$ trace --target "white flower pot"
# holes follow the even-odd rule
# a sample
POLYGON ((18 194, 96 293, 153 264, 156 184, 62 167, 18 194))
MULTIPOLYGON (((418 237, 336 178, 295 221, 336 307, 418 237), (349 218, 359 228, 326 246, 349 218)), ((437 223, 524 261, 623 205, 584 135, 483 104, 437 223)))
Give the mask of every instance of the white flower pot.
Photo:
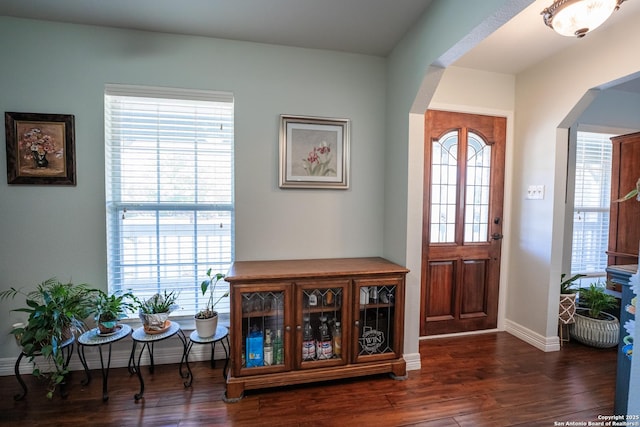
POLYGON ((218 314, 212 317, 207 319, 203 319, 195 318, 196 330, 199 337, 204 338, 208 338, 214 336, 217 328, 218 320, 218 314))

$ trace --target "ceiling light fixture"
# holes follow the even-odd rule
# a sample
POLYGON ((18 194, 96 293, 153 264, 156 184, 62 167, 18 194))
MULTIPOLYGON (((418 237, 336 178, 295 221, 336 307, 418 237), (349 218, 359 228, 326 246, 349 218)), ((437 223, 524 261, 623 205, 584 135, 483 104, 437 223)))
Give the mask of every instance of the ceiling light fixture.
POLYGON ((545 24, 561 35, 571 37, 575 36, 582 39, 587 32, 592 31, 605 22, 614 11, 618 9, 625 0, 555 0, 552 5, 546 8, 541 12, 545 24))

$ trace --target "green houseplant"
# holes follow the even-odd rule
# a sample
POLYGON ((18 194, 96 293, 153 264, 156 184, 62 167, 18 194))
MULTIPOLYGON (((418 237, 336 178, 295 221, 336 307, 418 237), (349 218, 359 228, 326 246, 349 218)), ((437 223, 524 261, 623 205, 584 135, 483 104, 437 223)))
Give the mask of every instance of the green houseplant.
POLYGON ((618 303, 616 298, 606 293, 603 287, 593 283, 587 288, 581 288, 579 291, 579 305, 576 311, 575 318, 575 322, 571 328, 571 336, 578 341, 591 346, 602 348, 607 348, 616 346, 619 341, 619 320, 614 316, 604 311, 616 307, 618 303))
POLYGON ((221 273, 213 274, 211 268, 206 272, 207 278, 201 284, 201 289, 203 296, 209 291, 209 297, 206 306, 198 312, 195 315, 196 330, 199 336, 205 338, 213 336, 217 328, 218 318, 218 314, 215 310, 215 307, 221 299, 229 296, 229 292, 226 292, 214 301, 216 287, 219 281, 224 279, 225 275, 221 273))
POLYGON ((62 283, 53 277, 39 284, 35 290, 27 293, 13 287, 0 293, 0 300, 11 298, 21 295, 25 297, 26 307, 13 310, 29 314, 25 327, 14 328, 11 332, 15 337, 29 361, 34 363, 33 374, 34 376, 48 381, 47 397, 51 398, 57 386, 63 383, 69 372, 67 368, 68 357, 66 361, 62 350, 66 343, 74 334, 74 330, 81 331, 86 329, 84 321, 91 313, 91 300, 96 291, 85 284, 75 285, 71 283, 62 283), (34 359, 38 356, 42 356, 48 365, 46 369, 41 369, 34 359))
POLYGON ((162 332, 168 328, 170 323, 168 319, 170 313, 178 308, 177 301, 179 294, 174 291, 170 291, 164 290, 163 292, 152 295, 149 299, 144 300, 140 300, 134 296, 135 305, 138 309, 139 315, 146 333, 158 333, 162 332))
POLYGON ((133 297, 132 293, 114 293, 110 295, 101 290, 97 290, 95 298, 92 301, 92 309, 94 313, 94 319, 101 334, 106 334, 114 332, 117 327, 117 321, 126 316, 126 312, 134 310, 133 297))

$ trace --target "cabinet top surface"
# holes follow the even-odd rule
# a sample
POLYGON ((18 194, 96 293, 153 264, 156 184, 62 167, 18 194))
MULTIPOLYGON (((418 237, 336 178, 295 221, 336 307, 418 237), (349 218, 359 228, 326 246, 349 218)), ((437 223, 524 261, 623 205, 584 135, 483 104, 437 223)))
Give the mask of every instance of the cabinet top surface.
POLYGON ((284 260, 260 261, 237 261, 233 263, 225 279, 229 282, 234 282, 250 280, 305 278, 320 278, 327 277, 398 273, 405 274, 409 272, 407 268, 379 257, 370 257, 368 258, 344 258, 322 259, 284 260))

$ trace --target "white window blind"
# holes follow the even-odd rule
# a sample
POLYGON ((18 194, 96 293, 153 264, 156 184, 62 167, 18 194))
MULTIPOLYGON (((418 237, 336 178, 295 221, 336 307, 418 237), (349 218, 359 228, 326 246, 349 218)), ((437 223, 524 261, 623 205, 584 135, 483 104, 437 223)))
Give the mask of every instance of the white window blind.
POLYGON ((577 136, 576 171, 575 186, 572 255, 571 274, 583 273, 593 277, 604 276, 607 265, 607 258, 610 200, 611 176, 611 143, 610 138, 615 135, 578 131, 577 136))
MULTIPOLYGON (((132 291, 139 299, 146 299, 157 292, 177 290, 180 294, 178 315, 191 315, 206 304, 207 299, 201 295, 200 285, 210 267, 215 272, 227 273, 233 258, 234 242, 233 150, 234 144, 234 108, 232 95, 227 93, 115 85, 106 85, 105 90, 105 130, 108 273, 109 291, 132 291)), ((222 313, 229 312, 229 298, 225 298, 216 305, 216 310, 222 313)), ((216 291, 219 296, 228 290, 227 282, 219 282, 216 291)))

